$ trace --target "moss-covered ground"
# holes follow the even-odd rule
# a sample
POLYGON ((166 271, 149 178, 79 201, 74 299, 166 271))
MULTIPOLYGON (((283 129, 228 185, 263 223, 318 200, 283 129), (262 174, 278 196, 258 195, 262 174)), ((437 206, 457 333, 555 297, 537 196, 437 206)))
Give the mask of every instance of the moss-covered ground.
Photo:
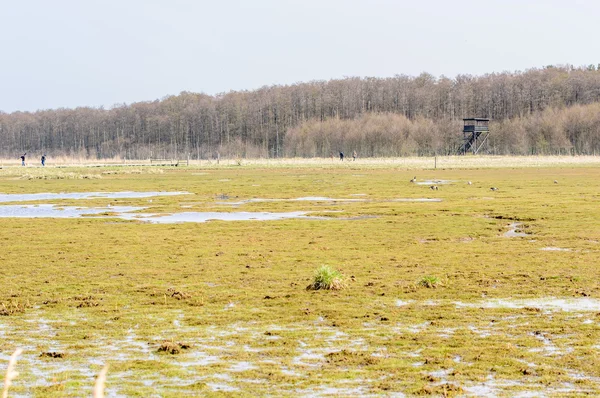
POLYGON ((11 353, 18 347, 25 349, 16 366, 20 374, 11 388, 12 394, 33 396, 89 396, 97 373, 108 362, 107 395, 168 396, 424 395, 513 396, 520 394, 573 396, 600 393, 600 168, 590 167, 418 170, 363 166, 358 162, 331 167, 275 168, 247 167, 148 169, 100 168, 96 169, 0 170, 0 193, 120 191, 187 191, 188 195, 135 199, 89 199, 42 202, 78 206, 135 205, 153 214, 192 211, 304 211, 327 219, 296 219, 273 221, 212 221, 204 223, 156 224, 102 217, 66 219, 0 218, 0 357, 2 374, 11 353), (346 278, 344 290, 307 290, 316 269, 324 264, 341 271, 346 278), (255 198, 290 199, 311 196, 353 200, 258 201, 233 205, 226 203, 255 198), (418 180, 449 180, 436 189, 408 182, 415 174, 418 180), (525 236, 504 237, 513 222, 525 236), (397 199, 438 198, 439 202, 397 201, 397 199))

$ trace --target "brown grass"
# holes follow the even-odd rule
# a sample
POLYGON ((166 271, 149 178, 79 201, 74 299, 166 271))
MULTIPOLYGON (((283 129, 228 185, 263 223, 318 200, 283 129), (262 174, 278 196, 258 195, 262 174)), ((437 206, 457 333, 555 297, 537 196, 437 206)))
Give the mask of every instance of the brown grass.
POLYGON ((7 398, 9 389, 12 382, 18 375, 18 372, 14 370, 16 366, 17 357, 21 355, 23 349, 19 348, 11 355, 6 373, 4 382, 4 386, 2 398, 7 398))
POLYGON ((104 396, 104 389, 106 380, 106 376, 109 366, 107 363, 100 372, 96 380, 95 385, 93 391, 93 398, 103 398, 104 396))

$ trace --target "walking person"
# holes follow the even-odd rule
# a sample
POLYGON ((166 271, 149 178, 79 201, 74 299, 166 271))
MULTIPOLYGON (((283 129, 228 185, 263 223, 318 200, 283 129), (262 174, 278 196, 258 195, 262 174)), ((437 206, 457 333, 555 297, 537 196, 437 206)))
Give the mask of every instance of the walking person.
POLYGON ((41 161, 42 166, 45 166, 46 157, 45 153, 43 156, 42 154, 41 161))
POLYGON ((343 161, 344 157, 344 153, 340 151, 339 153, 340 161, 343 161))
POLYGON ((20 156, 22 162, 22 166, 25 166, 25 158, 27 153, 24 153, 24 154, 20 156))
POLYGON ((353 161, 355 161, 357 157, 357 152, 355 151, 353 151, 353 161))

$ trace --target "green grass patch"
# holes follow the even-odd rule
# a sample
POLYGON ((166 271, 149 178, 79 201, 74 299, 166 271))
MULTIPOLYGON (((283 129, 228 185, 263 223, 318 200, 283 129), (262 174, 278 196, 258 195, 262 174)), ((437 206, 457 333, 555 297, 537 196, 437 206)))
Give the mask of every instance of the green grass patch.
POLYGON ((306 289, 313 290, 340 290, 345 288, 346 284, 343 276, 341 272, 327 265, 323 265, 318 268, 315 272, 312 283, 306 289))
POLYGON ((441 285, 441 282, 439 278, 435 276, 429 275, 425 276, 424 276, 418 281, 417 285, 422 287, 429 288, 436 288, 441 285))

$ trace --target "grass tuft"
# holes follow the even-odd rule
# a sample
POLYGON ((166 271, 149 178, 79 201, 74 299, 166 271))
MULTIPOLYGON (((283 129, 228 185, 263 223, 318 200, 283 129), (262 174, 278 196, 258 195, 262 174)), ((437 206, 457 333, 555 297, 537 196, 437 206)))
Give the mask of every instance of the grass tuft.
POLYGON ((171 287, 167 289, 166 295, 170 297, 172 297, 178 300, 184 300, 192 297, 192 295, 182 291, 179 291, 172 287, 171 287))
POLYGON ((329 266, 323 265, 316 270, 313 281, 307 288, 309 290, 318 290, 322 289, 333 290, 340 290, 345 288, 346 286, 343 275, 339 271, 334 269, 329 266))
POLYGON ((179 354, 182 350, 189 349, 190 345, 188 344, 179 342, 175 343, 171 341, 164 341, 160 346, 158 349, 158 352, 164 352, 173 355, 179 354))
POLYGON ((418 285, 423 287, 430 288, 435 288, 441 285, 441 281, 435 276, 428 275, 423 277, 419 280, 418 285))
POLYGON ((12 301, 12 300, 7 303, 2 302, 1 304, 0 302, 0 316, 8 316, 16 314, 20 314, 24 312, 28 306, 24 303, 21 303, 17 301, 12 301))

